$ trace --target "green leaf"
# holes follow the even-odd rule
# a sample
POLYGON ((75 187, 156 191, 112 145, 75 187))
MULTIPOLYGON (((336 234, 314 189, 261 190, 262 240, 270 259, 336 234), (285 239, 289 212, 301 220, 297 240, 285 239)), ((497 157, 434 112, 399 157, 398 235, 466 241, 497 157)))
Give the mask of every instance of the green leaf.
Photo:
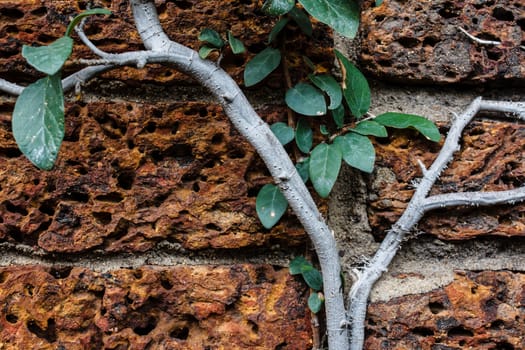
POLYGON ((339 128, 343 127, 344 123, 345 111, 343 104, 340 104, 340 105, 331 111, 333 119, 337 126, 339 128))
POLYGON ((298 256, 296 257, 290 261, 289 267, 289 271, 291 275, 294 275, 301 274, 304 268, 307 267, 312 267, 311 263, 306 260, 303 256, 298 256))
POLYGON ((56 74, 41 79, 26 87, 19 96, 16 102, 12 117, 12 128, 14 137, 20 149, 28 159, 40 169, 48 170, 52 168, 57 157, 60 146, 64 136, 64 106, 63 93, 60 76, 56 74))
POLYGON ((322 92, 313 86, 307 83, 299 83, 287 91, 285 96, 285 100, 288 106, 293 110, 298 113, 309 116, 320 116, 326 114, 326 103, 322 92))
POLYGON ((268 43, 272 43, 277 37, 280 32, 284 29, 289 21, 289 18, 287 17, 283 17, 276 23, 269 34, 268 43))
POLYGON ((365 172, 369 173, 373 170, 375 159, 375 150, 371 142, 368 137, 355 133, 351 132, 343 136, 335 137, 334 144, 338 146, 342 153, 342 156, 345 162, 351 166, 365 172))
POLYGON ((369 135, 377 137, 387 137, 388 135, 386 128, 382 125, 372 120, 366 120, 358 123, 354 129, 351 130, 362 135, 369 135))
POLYGON ((282 145, 286 145, 294 139, 295 135, 294 129, 286 124, 282 122, 278 122, 271 125, 270 128, 277 138, 278 138, 282 145))
POLYGON ((304 118, 300 118, 297 123, 296 130, 296 135, 295 137, 296 143, 300 151, 304 153, 309 153, 312 146, 313 140, 313 132, 310 126, 308 121, 304 118))
POLYGON ((309 70, 315 71, 316 69, 315 65, 307 56, 303 55, 302 57, 304 62, 308 67, 309 68, 311 69, 309 70))
POLYGON ((307 36, 311 37, 313 33, 313 29, 312 24, 308 15, 302 10, 296 7, 294 7, 289 13, 290 17, 294 20, 299 27, 307 36))
POLYGON ((437 127, 433 122, 423 117, 415 115, 392 112, 387 112, 376 117, 374 121, 388 127, 399 128, 401 129, 406 128, 413 128, 417 130, 427 138, 432 141, 439 142, 441 138, 441 136, 437 127))
POLYGON ((244 44, 239 39, 235 38, 231 32, 229 31, 227 32, 228 40, 229 44, 232 50, 233 54, 240 54, 245 52, 246 50, 244 44))
POLYGON ((22 56, 26 59, 29 64, 39 71, 49 75, 52 75, 58 72, 62 67, 71 54, 73 46, 73 40, 69 36, 65 36, 58 39, 49 45, 47 46, 43 46, 35 47, 24 45, 22 49, 22 56))
POLYGON ((320 291, 322 288, 323 283, 322 280, 322 276, 320 272, 312 266, 304 266, 303 264, 302 273, 301 271, 303 278, 308 286, 312 289, 316 291, 320 291))
POLYGON ((256 211, 261 222, 265 228, 269 229, 275 225, 286 211, 288 204, 286 199, 277 186, 271 184, 267 184, 262 187, 257 196, 256 201, 256 211))
POLYGON ((310 161, 309 157, 307 157, 300 162, 295 165, 296 168, 300 176, 305 183, 308 181, 309 177, 309 161, 310 161))
POLYGON ((81 13, 75 17, 73 19, 68 26, 64 35, 69 37, 74 28, 83 18, 94 15, 111 15, 111 11, 107 9, 101 8, 92 8, 94 9, 89 9, 81 13))
POLYGON ((310 74, 308 77, 314 84, 316 86, 327 94, 330 98, 330 104, 328 107, 328 109, 332 110, 336 108, 341 104, 342 100, 342 91, 340 86, 333 76, 327 74, 321 75, 316 75, 310 74))
POLYGON ((324 198, 328 197, 331 190, 336 181, 340 170, 342 155, 339 147, 325 143, 321 143, 312 150, 310 157, 310 179, 315 189, 320 196, 324 198))
POLYGON ((359 24, 359 8, 356 2, 352 0, 299 0, 299 2, 305 9, 308 13, 320 21, 328 25, 343 36, 350 38, 355 38, 359 24))
POLYGON ((223 47, 224 46, 224 42, 222 38, 220 37, 219 33, 212 29, 208 28, 204 28, 200 33, 198 37, 199 40, 208 43, 209 45, 219 49, 223 47))
POLYGON ((324 302, 324 298, 322 298, 322 294, 318 292, 313 292, 315 293, 311 293, 308 299, 308 306, 311 312, 315 314, 319 312, 324 302))
POLYGON ((216 51, 218 51, 218 49, 214 47, 211 47, 207 45, 203 45, 199 50, 199 56, 201 59, 205 59, 209 56, 211 52, 216 51))
POLYGON ((369 110, 371 97, 370 89, 367 81, 363 74, 341 53, 339 51, 335 50, 336 57, 339 59, 343 73, 343 94, 353 115, 358 118, 365 114, 369 110))
POLYGON ((321 124, 323 125, 320 125, 320 131, 322 135, 326 135, 325 136, 330 134, 330 133, 326 125, 325 124, 321 124))
POLYGON ((376 0, 375 3, 375 5, 376 7, 381 5, 383 2, 383 0, 376 0))
POLYGON ((295 5, 295 0, 266 0, 261 9, 264 13, 269 15, 276 16, 280 16, 285 14, 289 12, 295 5))
POLYGON ((279 66, 281 59, 281 54, 279 50, 267 47, 246 64, 246 67, 244 73, 244 78, 245 86, 249 87, 254 85, 258 83, 264 79, 274 70, 279 66))

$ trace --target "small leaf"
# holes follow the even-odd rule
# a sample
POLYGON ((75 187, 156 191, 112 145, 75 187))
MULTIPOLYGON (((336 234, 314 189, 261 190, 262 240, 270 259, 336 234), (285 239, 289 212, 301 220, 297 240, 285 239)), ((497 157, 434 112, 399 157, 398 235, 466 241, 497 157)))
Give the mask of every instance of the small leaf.
POLYGON ((370 89, 367 81, 363 74, 342 54, 339 51, 335 50, 336 57, 340 60, 344 78, 343 83, 343 94, 353 115, 358 118, 365 114, 369 110, 371 97, 370 89))
POLYGON ((294 7, 289 13, 290 17, 294 20, 299 27, 307 36, 311 37, 313 33, 313 29, 312 24, 308 15, 302 10, 296 7, 294 7))
POLYGON ((342 153, 342 156, 345 162, 351 166, 365 172, 369 173, 373 170, 375 159, 375 150, 370 140, 365 136, 351 132, 343 136, 335 137, 334 144, 338 146, 342 153))
POLYGON ((311 16, 328 25, 340 34, 349 38, 355 38, 359 24, 359 8, 356 2, 352 0, 299 0, 300 3, 311 16))
POLYGON ((272 43, 277 37, 280 32, 284 29, 289 21, 289 18, 287 17, 283 17, 276 23, 269 34, 268 43, 272 43))
POLYGON ((211 47, 207 45, 203 45, 199 50, 199 56, 201 59, 205 59, 214 51, 218 51, 218 49, 214 47, 211 47))
POLYGON ((328 107, 328 109, 332 110, 336 108, 341 105, 342 99, 342 91, 340 86, 333 76, 325 74, 326 75, 316 75, 310 74, 308 77, 314 84, 316 86, 324 92, 330 97, 330 104, 328 107))
POLYGON ((300 176, 305 183, 308 181, 309 177, 309 160, 310 162, 309 156, 302 161, 296 164, 295 166, 300 176))
POLYGON ((340 105, 331 111, 333 119, 336 124, 338 128, 342 128, 344 124, 345 110, 343 104, 340 104, 340 105))
POLYGON ((423 117, 415 115, 391 112, 387 112, 376 117, 374 121, 388 127, 399 128, 401 129, 406 128, 413 128, 417 130, 427 138, 432 141, 439 142, 441 138, 441 136, 437 127, 433 122, 423 117))
POLYGON ((311 85, 306 83, 299 83, 287 91, 285 96, 285 100, 288 106, 293 110, 298 113, 309 116, 320 116, 326 114, 326 103, 322 92, 311 85))
POLYGON ((73 46, 73 40, 69 36, 65 36, 58 39, 49 45, 36 47, 28 46, 24 45, 22 49, 22 56, 26 59, 29 64, 39 71, 49 75, 52 75, 58 72, 62 67, 71 54, 73 46))
POLYGON ((376 7, 381 5, 383 2, 383 0, 376 0, 375 3, 375 5, 376 7))
POLYGON ((320 131, 322 135, 326 135, 325 136, 330 134, 330 133, 326 125, 322 124, 321 126, 320 124, 320 131))
POLYGON ((200 33, 198 37, 199 40, 208 43, 209 45, 219 49, 223 47, 224 46, 224 42, 222 38, 220 37, 219 33, 212 29, 206 28, 204 28, 200 33))
POLYGON ((322 280, 322 276, 320 272, 312 266, 304 266, 303 264, 302 273, 301 271, 303 278, 308 286, 315 291, 320 291, 322 288, 323 283, 322 280))
POLYGON ((84 11, 75 17, 73 19, 68 26, 64 35, 69 37, 74 28, 83 18, 94 15, 111 15, 111 11, 107 9, 101 8, 92 8, 94 9, 89 9, 85 11, 84 11))
POLYGON ((308 299, 308 306, 311 312, 315 314, 319 312, 324 302, 324 298, 322 297, 322 293, 318 292, 315 292, 311 293, 308 299))
POLYGON ((311 263, 306 260, 303 256, 298 256, 296 257, 290 261, 289 270, 290 274, 293 275, 301 274, 303 270, 304 267, 307 266, 312 267, 311 263))
POLYGON ((289 12, 295 5, 295 0, 266 0, 261 9, 264 13, 269 15, 276 16, 280 16, 285 14, 289 12))
POLYGON ((14 137, 20 149, 28 159, 40 169, 48 170, 52 168, 57 157, 60 146, 64 136, 64 104, 61 80, 59 74, 47 76, 26 87, 19 96, 16 102, 12 117, 12 128, 14 137))
POLYGON ((286 199, 277 186, 271 184, 267 184, 262 187, 257 196, 256 201, 256 211, 261 222, 265 228, 269 229, 275 225, 286 211, 288 204, 286 199))
POLYGON ((264 79, 274 70, 279 66, 281 59, 281 54, 279 50, 267 47, 246 64, 246 67, 244 73, 244 78, 245 86, 249 87, 254 85, 258 83, 264 79))
POLYGON ((278 122, 271 125, 270 128, 277 138, 278 138, 282 145, 286 145, 294 139, 295 135, 294 129, 286 124, 282 122, 278 122))
POLYGON ((342 156, 340 148, 334 145, 330 145, 325 143, 321 143, 312 150, 310 158, 310 179, 315 189, 320 196, 324 198, 327 198, 334 185, 339 174, 342 156))
POLYGON ((304 118, 300 118, 297 123, 296 130, 296 135, 295 137, 296 143, 300 151, 304 153, 309 153, 312 146, 313 140, 313 132, 310 126, 308 121, 304 118))
POLYGON ((377 137, 387 137, 388 135, 386 128, 382 125, 373 120, 366 120, 358 123, 354 129, 351 130, 362 135, 369 135, 377 137))
POLYGON ((239 39, 235 38, 231 32, 229 31, 227 32, 228 40, 229 44, 232 50, 233 54, 240 54, 245 52, 246 50, 244 44, 239 39))
POLYGON ((311 70, 315 72, 316 70, 315 64, 306 56, 303 55, 302 57, 304 62, 311 70))

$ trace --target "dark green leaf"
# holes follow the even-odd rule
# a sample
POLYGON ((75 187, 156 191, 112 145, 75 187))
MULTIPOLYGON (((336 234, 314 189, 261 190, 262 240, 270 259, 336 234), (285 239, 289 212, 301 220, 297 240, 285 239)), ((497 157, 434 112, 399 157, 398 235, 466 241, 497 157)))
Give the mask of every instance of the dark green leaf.
POLYGON ((376 117, 374 120, 375 121, 385 126, 390 127, 403 129, 404 128, 413 128, 417 130, 427 138, 432 141, 439 142, 441 138, 441 136, 437 127, 433 122, 423 117, 415 115, 391 112, 387 112, 376 117))
POLYGON ((296 138, 296 143, 300 151, 304 153, 309 153, 312 146, 313 140, 313 132, 310 126, 308 121, 304 118, 300 118, 297 123, 296 129, 296 133, 295 140, 296 138))
POLYGON ((276 23, 269 34, 268 43, 272 43, 277 37, 279 33, 283 30, 289 21, 289 18, 287 17, 283 17, 276 23))
POLYGON ((326 104, 325 99, 321 91, 309 84, 305 83, 300 83, 286 91, 285 100, 288 106, 293 110, 298 113, 309 116, 321 116, 326 114, 326 104))
POLYGON ((274 16, 280 16, 285 14, 289 12, 295 5, 295 0, 266 0, 261 9, 266 14, 274 16))
POLYGON ((295 166, 300 176, 305 183, 308 181, 309 177, 309 156, 302 161, 296 164, 296 166, 295 166))
POLYGON ((13 113, 12 120, 12 128, 14 137, 20 149, 31 162, 41 169, 48 170, 52 168, 57 157, 64 135, 64 107, 63 94, 60 76, 57 74, 51 76, 47 76, 26 87, 17 99, 13 113))
POLYGON ((81 13, 75 17, 73 19, 68 26, 66 30, 65 36, 70 36, 74 28, 83 18, 94 15, 111 15, 111 11, 107 9, 101 8, 92 8, 94 9, 89 9, 81 13))
POLYGON ((340 104, 340 105, 331 111, 333 119, 339 129, 340 128, 344 125, 345 110, 343 104, 340 104))
POLYGON ((308 36, 312 36, 313 30, 312 24, 308 15, 302 10, 296 7, 294 7, 289 13, 290 17, 294 20, 301 30, 304 33, 308 36))
POLYGON ((343 136, 335 137, 334 144, 338 146, 342 153, 343 158, 347 164, 362 171, 370 173, 373 169, 375 160, 375 150, 370 140, 365 136, 351 132, 343 136))
POLYGON ((304 268, 312 267, 311 263, 306 260, 303 256, 298 256, 296 257, 290 261, 289 270, 290 274, 293 275, 301 274, 304 268))
POLYGON ((313 71, 317 70, 316 69, 315 65, 308 57, 303 55, 303 60, 306 65, 313 71))
POLYGON ((353 115, 358 118, 365 114, 369 110, 371 97, 370 89, 367 81, 363 74, 342 54, 339 51, 335 50, 336 57, 339 59, 343 73, 343 94, 353 115))
POLYGON ((265 228, 269 229, 275 225, 286 211, 288 204, 287 200, 280 191, 278 187, 272 184, 264 185, 259 192, 256 199, 256 211, 261 222, 265 228))
POLYGON ((383 0, 376 0, 375 2, 375 6, 380 6, 383 2, 383 0))
POLYGON ((360 15, 359 8, 356 2, 352 0, 299 0, 308 13, 320 21, 328 25, 340 34, 349 38, 355 38, 359 24, 359 17, 360 15))
POLYGON ((220 37, 219 33, 212 29, 208 28, 204 28, 200 33, 198 37, 199 40, 209 44, 210 46, 221 49, 224 45, 224 40, 220 37))
POLYGON ((351 130, 362 135, 369 135, 377 137, 386 137, 388 136, 386 128, 382 125, 372 120, 366 120, 358 123, 354 129, 351 130))
POLYGON ((310 158, 310 179, 315 189, 320 196, 324 198, 328 197, 331 190, 336 181, 340 170, 342 155, 339 147, 325 143, 321 143, 312 150, 310 158))
POLYGON ((217 48, 208 46, 209 45, 203 45, 199 50, 199 57, 202 59, 206 59, 209 55, 211 52, 219 50, 217 48))
POLYGON ((31 66, 44 73, 50 75, 57 73, 71 54, 73 46, 73 40, 69 36, 65 36, 58 39, 49 45, 36 47, 28 46, 24 45, 22 49, 22 55, 31 66))
POLYGON ((322 280, 322 276, 320 272, 312 266, 308 266, 303 266, 302 270, 302 274, 303 278, 308 286, 315 291, 320 291, 322 288, 323 283, 322 280))
POLYGON ((316 75, 310 74, 309 78, 314 84, 316 86, 327 94, 330 98, 330 104, 328 107, 328 109, 332 110, 336 108, 341 104, 342 100, 342 91, 340 86, 333 76, 327 74, 323 75, 316 75))
POLYGON ((249 87, 254 85, 258 83, 268 76, 269 74, 279 66, 281 59, 281 54, 279 50, 268 47, 258 54, 251 60, 247 63, 244 73, 244 78, 245 86, 249 87))
POLYGON ((323 299, 320 292, 314 292, 312 293, 311 293, 308 299, 308 306, 311 312, 315 314, 319 312, 324 302, 324 297, 323 299))
POLYGON ((282 122, 273 123, 270 127, 272 131, 279 140, 280 141, 282 145, 286 145, 294 139, 295 135, 294 129, 286 124, 282 122))
POLYGON ((330 134, 330 133, 326 125, 322 124, 321 126, 320 124, 320 131, 322 135, 326 135, 325 136, 330 134))
POLYGON ((234 55, 235 54, 240 54, 245 52, 246 50, 244 44, 238 39, 234 37, 230 31, 227 32, 228 37, 228 41, 234 55))

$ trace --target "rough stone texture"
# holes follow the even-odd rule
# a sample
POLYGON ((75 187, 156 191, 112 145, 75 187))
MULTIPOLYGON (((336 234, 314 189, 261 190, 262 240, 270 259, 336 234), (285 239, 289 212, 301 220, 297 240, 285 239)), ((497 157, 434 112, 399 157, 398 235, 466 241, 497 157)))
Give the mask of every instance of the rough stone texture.
MULTIPOLYGON (((525 127, 519 124, 502 121, 474 121, 465 131, 460 151, 436 184, 431 194, 455 192, 506 190, 522 186, 525 180, 525 168, 523 154, 525 147, 525 127)), ((377 160, 377 168, 369 182, 369 218, 371 227, 376 237, 382 237, 404 210, 414 191, 418 177, 421 177, 421 171, 417 163, 418 158, 429 168, 441 146, 431 143, 413 133, 396 133, 394 137, 384 143, 376 142, 377 160)), ((427 215, 418 226, 418 231, 435 235, 441 239, 460 240, 486 235, 521 236, 525 233, 525 205, 517 204, 513 206, 504 206, 489 208, 461 208, 453 210, 436 211, 427 215)))
POLYGON ((366 1, 361 23, 360 60, 366 70, 377 77, 395 81, 429 83, 471 83, 512 81, 520 85, 525 84, 525 50, 519 47, 525 44, 525 11, 522 0, 494 1, 481 1, 475 0, 459 1, 441 0, 437 1, 397 0, 385 0, 381 6, 373 7, 374 1, 366 1), (503 44, 497 46, 486 46, 475 43, 459 30, 459 26, 480 39, 498 41, 503 44))
POLYGON ((523 349, 525 345, 523 335, 525 331, 524 314, 525 278, 523 273, 485 271, 483 272, 457 272, 454 281, 446 286, 427 293, 410 295, 393 299, 387 302, 372 303, 368 310, 367 338, 365 348, 374 350, 429 349, 435 350, 470 349, 523 349))
POLYGON ((69 350, 92 349, 274 349, 308 349, 311 345, 310 314, 306 306, 307 288, 284 269, 277 270, 268 265, 235 265, 231 266, 195 266, 164 268, 144 266, 138 269, 123 269, 102 273, 80 268, 46 268, 34 266, 0 268, 0 304, 2 308, 0 319, 1 349, 65 349, 69 350))

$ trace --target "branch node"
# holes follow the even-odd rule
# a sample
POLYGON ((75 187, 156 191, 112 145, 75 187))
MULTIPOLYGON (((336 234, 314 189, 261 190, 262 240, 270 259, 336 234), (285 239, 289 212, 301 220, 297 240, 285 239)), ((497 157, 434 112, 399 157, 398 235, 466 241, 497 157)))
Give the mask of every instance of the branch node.
POLYGON ((421 158, 420 160, 418 157, 417 162, 422 172, 423 176, 426 176, 428 172, 428 171, 425 165, 421 160, 421 158))

